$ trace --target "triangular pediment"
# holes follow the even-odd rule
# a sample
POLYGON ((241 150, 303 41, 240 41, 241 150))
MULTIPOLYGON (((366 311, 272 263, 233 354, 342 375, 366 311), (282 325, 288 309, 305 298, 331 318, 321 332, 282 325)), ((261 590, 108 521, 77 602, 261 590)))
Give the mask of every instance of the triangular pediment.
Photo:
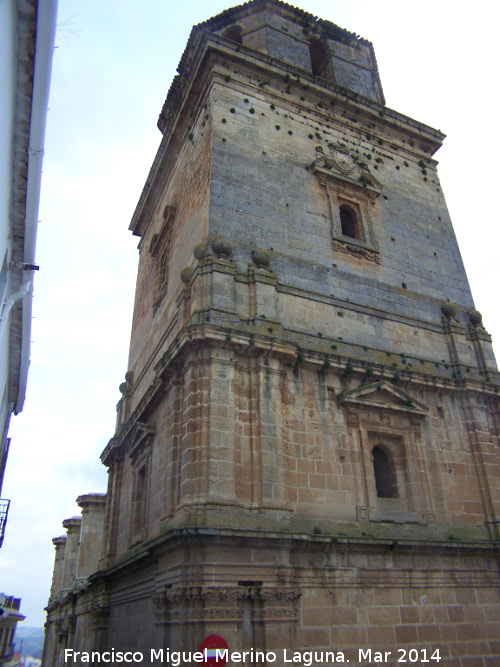
POLYGON ((341 393, 338 397, 339 404, 352 404, 360 406, 375 407, 381 409, 387 409, 401 411, 416 416, 425 417, 429 410, 428 406, 416 399, 406 392, 387 381, 383 380, 378 382, 358 387, 341 393))
POLYGON ((128 452, 129 456, 134 460, 138 458, 148 446, 155 432, 155 426, 137 421, 134 426, 130 434, 128 452))

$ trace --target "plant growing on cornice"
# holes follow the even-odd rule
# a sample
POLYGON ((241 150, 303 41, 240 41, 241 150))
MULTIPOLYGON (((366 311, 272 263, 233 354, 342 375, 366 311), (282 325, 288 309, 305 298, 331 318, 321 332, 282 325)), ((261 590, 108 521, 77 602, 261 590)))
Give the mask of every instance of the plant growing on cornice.
POLYGON ((348 362, 344 370, 344 377, 347 377, 352 375, 354 370, 353 365, 350 363, 352 362, 348 362))

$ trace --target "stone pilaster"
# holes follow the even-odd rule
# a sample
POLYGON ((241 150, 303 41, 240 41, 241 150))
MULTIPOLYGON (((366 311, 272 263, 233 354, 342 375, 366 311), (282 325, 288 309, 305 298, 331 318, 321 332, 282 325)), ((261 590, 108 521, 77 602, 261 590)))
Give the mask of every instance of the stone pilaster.
POLYGON ((106 494, 96 493, 80 495, 77 499, 77 504, 82 508, 82 522, 80 536, 80 545, 78 558, 77 579, 85 579, 93 572, 97 569, 99 560, 102 557, 104 529, 104 523, 106 503, 106 494))
POLYGON ((65 553, 67 538, 66 536, 60 536, 52 539, 52 541, 55 547, 55 556, 50 599, 57 597, 62 585, 65 553))
MULTIPOLYGON (((476 482, 479 486, 480 495, 484 509, 485 521, 493 540, 500 540, 500 506, 496 499, 497 489, 496 494, 492 492, 492 485, 498 478, 498 462, 495 445, 493 442, 487 419, 487 409, 479 396, 473 392, 467 392, 463 397, 463 411, 472 454, 475 465, 477 476, 476 482)), ((463 489, 466 494, 468 489, 463 489)), ((470 484, 475 483, 471 479, 470 484)))
POLYGON ((73 517, 63 521, 63 526, 67 531, 67 535, 62 580, 62 590, 72 590, 77 573, 79 547, 80 533, 82 521, 81 517, 73 517))

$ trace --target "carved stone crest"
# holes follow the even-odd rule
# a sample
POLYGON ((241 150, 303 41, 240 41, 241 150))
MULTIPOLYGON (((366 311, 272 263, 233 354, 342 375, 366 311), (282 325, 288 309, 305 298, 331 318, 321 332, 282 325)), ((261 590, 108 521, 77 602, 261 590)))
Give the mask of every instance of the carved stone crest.
POLYGON ((355 171, 356 167, 354 160, 347 151, 343 151, 339 149, 332 149, 331 152, 334 164, 340 173, 347 175, 355 171))

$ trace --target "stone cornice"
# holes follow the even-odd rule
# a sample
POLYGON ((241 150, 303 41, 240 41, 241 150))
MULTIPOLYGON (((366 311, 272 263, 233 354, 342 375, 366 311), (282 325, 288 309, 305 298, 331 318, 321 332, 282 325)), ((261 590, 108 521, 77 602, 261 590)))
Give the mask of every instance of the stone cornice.
MULTIPOLYGON (((371 400, 363 395, 372 392, 364 382, 369 368, 376 379, 369 387, 382 387, 394 395, 395 403, 399 402, 399 409, 418 416, 427 414, 428 407, 417 401, 406 391, 410 386, 416 389, 426 386, 448 393, 471 391, 484 397, 495 397, 495 385, 486 386, 475 378, 456 379, 436 374, 431 376, 428 372, 403 368, 394 369, 390 362, 378 363, 357 359, 352 349, 361 346, 347 342, 338 343, 344 350, 330 351, 330 340, 305 334, 302 340, 295 331, 280 330, 279 322, 272 334, 254 334, 248 322, 237 334, 233 333, 230 344, 232 349, 248 352, 255 356, 272 354, 291 364, 297 364, 298 352, 303 355, 302 363, 318 371, 331 372, 343 375, 350 365, 352 377, 362 382, 359 386, 345 393, 342 401, 347 402, 371 400), (396 375, 400 376, 400 380, 405 389, 395 388, 393 384, 396 375), (316 342, 316 349, 312 348, 313 337, 316 342), (281 334, 289 335, 284 340, 281 334)), ((153 437, 154 427, 146 423, 147 415, 152 411, 160 397, 164 395, 165 388, 172 380, 171 365, 182 363, 191 349, 206 349, 208 344, 216 348, 228 345, 226 330, 223 326, 196 322, 196 316, 189 326, 183 328, 167 351, 155 365, 156 377, 144 394, 127 423, 123 424, 101 454, 101 461, 108 466, 116 459, 123 459, 127 452, 132 452, 139 433, 144 437, 153 437)), ((234 317, 233 313, 227 313, 228 317, 234 317)), ((266 320, 261 323, 266 325, 270 322, 266 320)))
MULTIPOLYGON (((211 543, 222 546, 237 539, 240 546, 247 544, 254 549, 267 549, 272 542, 274 548, 295 551, 352 553, 385 553, 397 549, 399 554, 423 555, 445 557, 462 556, 499 557, 498 544, 488 540, 470 539, 475 527, 469 527, 468 538, 448 540, 444 535, 456 531, 456 526, 443 525, 442 536, 437 534, 435 525, 431 530, 426 525, 415 529, 423 532, 419 537, 404 536, 401 525, 387 531, 392 536, 361 536, 362 526, 358 523, 337 522, 337 529, 340 533, 352 530, 353 535, 336 535, 334 531, 326 530, 319 534, 313 534, 308 532, 267 530, 226 529, 215 526, 194 527, 190 526, 173 528, 154 539, 147 542, 140 551, 125 555, 117 562, 108 568, 100 570, 89 577, 89 584, 98 585, 108 577, 124 573, 146 557, 151 557, 159 550, 168 545, 168 549, 196 548, 198 542, 202 542, 205 548, 211 543)), ((380 571, 362 568, 365 577, 380 576, 380 571)), ((489 571, 484 573, 487 581, 496 576, 494 571, 489 571)), ((389 572, 386 576, 395 576, 389 572)))

